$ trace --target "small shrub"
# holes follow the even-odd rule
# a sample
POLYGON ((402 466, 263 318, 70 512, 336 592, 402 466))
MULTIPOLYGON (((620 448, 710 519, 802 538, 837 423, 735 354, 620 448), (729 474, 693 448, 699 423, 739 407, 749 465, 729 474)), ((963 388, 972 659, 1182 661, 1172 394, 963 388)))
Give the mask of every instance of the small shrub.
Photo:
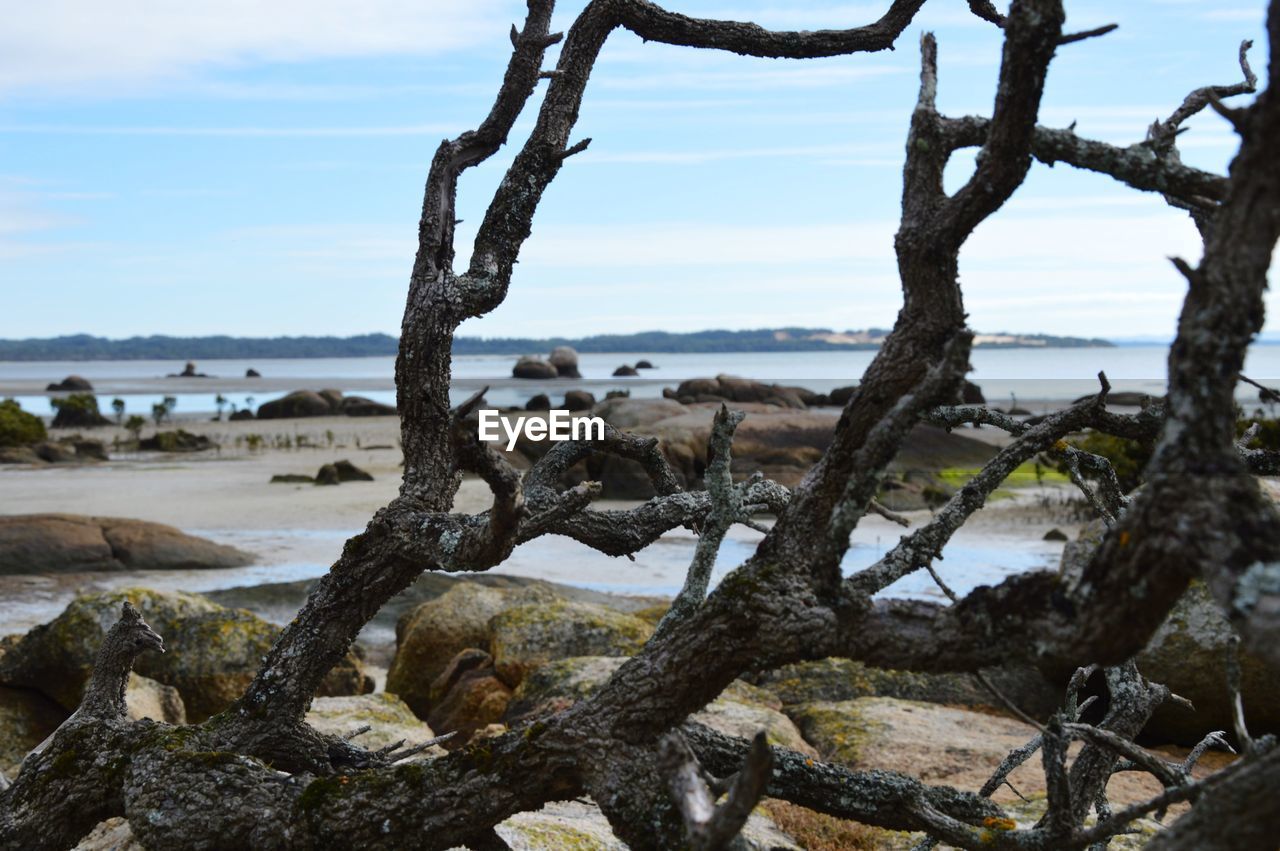
POLYGON ((93 393, 77 393, 64 397, 51 399, 50 403, 56 413, 52 424, 54 428, 90 428, 109 424, 108 420, 101 415, 97 398, 93 393))
POLYGON ((16 400, 6 399, 0 402, 0 446, 17 446, 33 444, 44 440, 47 436, 45 425, 39 417, 24 411, 16 400))

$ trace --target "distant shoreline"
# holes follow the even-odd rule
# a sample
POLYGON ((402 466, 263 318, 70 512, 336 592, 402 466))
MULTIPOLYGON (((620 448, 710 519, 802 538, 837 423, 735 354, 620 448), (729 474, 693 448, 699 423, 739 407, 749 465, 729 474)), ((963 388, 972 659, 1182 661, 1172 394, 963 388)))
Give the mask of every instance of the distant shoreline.
MULTIPOLYGON (((22 362, 43 361, 273 359, 303 359, 395 356, 399 339, 383 333, 344 337, 329 336, 260 338, 220 336, 192 337, 150 336, 115 340, 86 334, 40 339, 0 340, 0 361, 22 362)), ((517 355, 547 352, 557 346, 570 346, 582 353, 736 353, 853 351, 878 349, 887 331, 880 329, 836 332, 828 329, 783 328, 742 331, 713 330, 683 333, 648 332, 620 335, 597 335, 578 338, 456 338, 453 350, 454 355, 517 355)), ((1117 344, 1106 339, 1004 333, 976 335, 976 348, 1084 348, 1113 347, 1117 344)))

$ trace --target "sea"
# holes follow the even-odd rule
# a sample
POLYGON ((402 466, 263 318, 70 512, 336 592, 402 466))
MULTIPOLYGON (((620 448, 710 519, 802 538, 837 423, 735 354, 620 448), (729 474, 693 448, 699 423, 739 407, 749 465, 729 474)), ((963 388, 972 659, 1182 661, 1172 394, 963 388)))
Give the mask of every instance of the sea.
MULTIPOLYGON (((196 365, 209 379, 166 379, 182 370, 184 363, 152 360, 0 362, 0 396, 16 398, 27 411, 48 415, 52 396, 42 386, 74 373, 90 380, 108 413, 110 398, 122 398, 128 411, 146 414, 167 395, 175 398, 177 417, 215 412, 221 395, 224 407, 253 407, 296 389, 330 388, 394 405, 394 357, 347 358, 206 360, 196 365), (248 369, 259 371, 262 379, 245 379, 248 369)), ((546 393, 555 403, 566 389, 583 388, 602 398, 610 390, 625 390, 634 398, 657 398, 683 380, 721 374, 804 387, 819 393, 856 383, 875 354, 871 349, 833 352, 615 353, 580 355, 581 379, 519 380, 510 378, 514 355, 455 356, 451 396, 456 403, 482 388, 490 405, 502 407, 522 404, 535 394, 546 393), (612 377, 615 368, 648 359, 656 368, 643 370, 638 377, 612 377)), ((1165 392, 1167 345, 1130 345, 1113 347, 1059 348, 979 348, 972 351, 970 380, 978 384, 991 405, 1047 409, 1098 390, 1098 372, 1105 372, 1115 392, 1133 392, 1159 396, 1165 392)), ((1249 352, 1244 374, 1261 383, 1280 384, 1280 344, 1257 344, 1249 352)), ((1246 407, 1258 405, 1258 391, 1242 383, 1236 399, 1246 407)))

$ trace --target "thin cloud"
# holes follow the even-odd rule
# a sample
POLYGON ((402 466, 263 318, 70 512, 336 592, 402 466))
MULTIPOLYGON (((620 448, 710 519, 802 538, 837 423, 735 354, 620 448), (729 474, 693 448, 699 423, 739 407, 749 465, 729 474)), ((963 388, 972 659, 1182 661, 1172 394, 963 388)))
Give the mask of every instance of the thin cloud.
POLYGON ((232 126, 225 127, 162 125, 140 126, 114 125, 17 124, 13 125, 0 125, 0 133, 50 135, 173 136, 256 137, 366 137, 389 136, 433 136, 457 132, 459 125, 437 124, 362 127, 358 126, 302 127, 232 126))

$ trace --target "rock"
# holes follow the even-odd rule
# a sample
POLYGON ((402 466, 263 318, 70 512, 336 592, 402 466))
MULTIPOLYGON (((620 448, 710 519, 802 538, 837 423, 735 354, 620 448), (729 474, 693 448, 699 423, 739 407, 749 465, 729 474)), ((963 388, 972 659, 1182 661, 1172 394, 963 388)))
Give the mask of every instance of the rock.
POLYGON ((109 457, 104 442, 100 440, 86 439, 76 439, 72 441, 77 459, 97 461, 108 461, 109 457))
POLYGON ((198 374, 194 362, 187 362, 183 370, 179 375, 182 377, 196 377, 198 374))
POLYGON ((564 400, 564 409, 573 412, 591 410, 596 403, 594 395, 587 391, 583 390, 571 390, 566 392, 564 400))
POLYGON ((93 385, 86 379, 77 375, 69 375, 60 382, 47 384, 46 392, 93 392, 93 385))
MULTIPOLYGON (((1234 729, 1223 672, 1228 640, 1234 632, 1202 581, 1193 581, 1136 658, 1140 672, 1150 680, 1166 685, 1175 693, 1191 700, 1195 707, 1194 713, 1169 701, 1156 710, 1144 731, 1144 736, 1156 741, 1170 741, 1186 745, 1193 744, 1210 731, 1234 729)), ((1280 733, 1280 680, 1267 673, 1267 664, 1255 655, 1241 650, 1242 698, 1250 733, 1280 733)), ((1068 588, 1075 587, 1107 529, 1100 519, 1087 524, 1076 539, 1065 544, 1060 567, 1061 578, 1068 588)))
POLYGON ((606 392, 605 399, 626 398, 630 398, 630 390, 614 389, 606 392))
POLYGON ((261 373, 253 368, 246 369, 245 378, 261 378, 261 373))
POLYGON ((667 399, 632 399, 623 397, 607 399, 595 406, 592 412, 617 429, 628 430, 643 426, 647 426, 668 418, 681 416, 686 413, 686 407, 675 401, 667 399))
POLYGON ((376 690, 376 683, 373 677, 365 672, 360 645, 354 645, 351 649, 325 676, 316 692, 317 697, 335 697, 370 694, 376 690))
POLYGON ((40 460, 47 463, 56 464, 75 463, 79 458, 73 443, 61 441, 47 441, 33 446, 35 453, 40 460))
POLYGON ((229 421, 239 421, 256 419, 255 418, 253 411, 247 408, 237 410, 231 413, 228 418, 229 421))
POLYGON ((139 441, 138 448, 145 451, 155 451, 173 453, 182 453, 203 451, 218 447, 208 436, 194 434, 182 429, 172 431, 158 432, 151 437, 139 441))
MULTIPOLYGON (((790 664, 757 676, 755 681, 777 697, 789 713, 793 707, 809 703, 846 701, 864 697, 889 697, 952 705, 990 707, 998 701, 969 674, 922 673, 874 668, 850 659, 829 658, 821 660, 790 664)), ((983 670, 1000 690, 1025 711, 1036 717, 1046 717, 1060 706, 1063 690, 1031 666, 1012 666, 983 670)))
POLYGON ((559 377, 576 378, 581 378, 579 370, 579 354, 570 346, 558 346, 553 348, 548 358, 548 362, 555 368, 559 377))
POLYGON ((379 416, 397 416, 396 406, 383 404, 367 398, 358 396, 351 396, 342 398, 339 411, 348 416, 356 417, 379 416))
MULTIPOLYGON (((432 728, 415 716, 404 702, 392 694, 380 693, 367 695, 316 698, 306 716, 307 723, 323 734, 342 736, 368 724, 370 729, 352 741, 367 749, 375 750, 403 740, 406 747, 422 744, 436 736, 432 728)), ((424 752, 429 755, 443 755, 444 751, 437 746, 424 752)))
POLYGON ((137 841, 133 834, 128 821, 122 817, 114 817, 99 823, 71 851, 146 851, 143 845, 137 841))
POLYGON ((528 400, 524 408, 529 411, 546 411, 551 409, 551 399, 545 394, 536 394, 528 400))
POLYGON ((136 673, 178 690, 190 722, 196 723, 227 708, 246 688, 277 635, 277 628, 247 611, 226 609, 198 595, 134 588, 77 597, 53 622, 38 626, 7 647, 0 659, 0 683, 38 689, 70 711, 78 705, 96 654, 107 631, 117 621, 121 603, 127 599, 138 608, 147 622, 165 639, 165 654, 143 654, 135 663, 136 673))
POLYGON ((61 514, 0 515, 0 574, 27 573, 48 573, 101 570, 195 569, 244 566, 253 563, 254 556, 235 548, 188 535, 170 526, 137 520, 61 514))
POLYGON ((431 726, 441 732, 457 732, 457 736, 448 744, 451 748, 463 745, 479 730, 497 722, 502 718, 512 695, 511 689, 496 677, 492 657, 482 650, 470 648, 460 652, 433 683, 431 689, 433 707, 428 717, 431 726))
MULTIPOLYGON (((860 770, 880 769, 898 771, 935 784, 951 785, 964 790, 977 791, 1008 752, 1025 744, 1036 733, 1035 729, 1020 721, 987 713, 887 697, 867 697, 849 701, 808 703, 800 706, 790 713, 807 741, 829 760, 860 770)), ((1025 794, 1043 787, 1043 774, 1037 761, 1032 759, 1011 774, 1011 783, 1025 794)))
POLYGON ((509 686, 516 687, 528 672, 555 659, 576 656, 629 656, 637 652, 653 631, 652 625, 640 619, 598 605, 557 600, 549 603, 537 603, 506 609, 492 618, 489 625, 489 648, 498 677, 509 686))
POLYGON ((558 377, 559 373, 555 366, 537 356, 521 356, 512 370, 512 377, 526 379, 552 379, 558 377))
MULTIPOLYGON (((1136 659, 1140 671, 1148 679, 1165 685, 1175 693, 1192 701, 1195 712, 1169 702, 1157 709, 1144 731, 1144 736, 1157 741, 1170 741, 1189 746, 1195 744, 1208 732, 1233 729, 1232 713, 1224 678, 1224 664, 1233 630, 1203 582, 1195 580, 1188 588, 1136 659)), ((1255 736, 1265 733, 1280 733, 1280 682, 1260 657, 1242 650, 1240 655, 1242 700, 1249 731, 1255 736)))
POLYGON ((313 484, 328 486, 335 486, 341 483, 338 471, 334 464, 324 464, 318 471, 313 484))
POLYGON ((327 388, 319 391, 318 395, 328 403, 330 413, 338 413, 341 409, 344 398, 344 394, 340 390, 333 388, 327 388))
POLYGON ((263 403, 258 408, 257 419, 270 419, 327 416, 333 413, 333 408, 328 400, 318 393, 307 390, 297 390, 277 399, 263 403))
POLYGON ((646 369, 654 369, 656 368, 651 362, 646 359, 642 359, 637 361, 634 368, 637 370, 646 369))
POLYGON ((64 397, 51 399, 51 403, 57 411, 51 425, 55 428, 91 428, 109 425, 110 421, 100 414, 97 397, 90 393, 77 393, 64 397))
POLYGON ((300 474, 276 474, 271 477, 269 483, 308 484, 315 484, 317 480, 313 477, 300 474))
POLYGON ((1043 536, 1043 540, 1047 541, 1064 542, 1069 540, 1068 536, 1061 530, 1055 527, 1047 531, 1043 536))
POLYGON ((0 447, 0 464, 39 464, 44 461, 34 448, 26 446, 10 446, 8 447, 0 447))
POLYGON ((624 364, 615 369, 612 374, 613 377, 634 377, 639 375, 638 371, 634 368, 628 365, 624 364))
POLYGON ((68 716, 68 711, 41 693, 31 689, 0 686, 0 772, 6 773, 11 778, 16 774, 14 770, 32 749, 46 739, 68 716))
POLYGON ((419 717, 427 717, 431 710, 431 686, 459 652, 470 648, 489 649, 489 621, 514 602, 525 602, 536 598, 548 599, 552 596, 545 592, 514 592, 472 583, 459 583, 433 600, 421 604, 400 619, 396 627, 397 649, 388 671, 386 690, 401 696, 419 717))
POLYGON ((986 400, 979 386, 965 379, 958 393, 958 403, 966 405, 986 405, 986 400))
MULTIPOLYGON (((599 656, 561 658, 530 671, 518 688, 507 707, 505 719, 509 724, 515 724, 558 712, 593 694, 626 662, 626 658, 599 656)), ((715 700, 690 718, 724 734, 750 739, 761 729, 765 730, 770 744, 789 748, 815 757, 817 753, 804 740, 795 724, 781 712, 782 705, 775 695, 741 681, 735 681, 715 700)))
POLYGON ((681 382, 675 391, 677 398, 712 401, 719 400, 738 402, 759 402, 783 407, 800 408, 806 407, 803 396, 808 395, 809 391, 797 388, 759 382, 722 374, 713 379, 692 379, 681 382))
POLYGON ((134 720, 147 719, 170 724, 186 724, 186 710, 180 694, 177 689, 136 673, 131 673, 125 696, 128 717, 134 720))
POLYGON ((828 395, 829 403, 834 406, 844 407, 857 389, 857 385, 850 385, 833 389, 828 395))
POLYGON ((339 481, 343 482, 358 481, 374 481, 374 477, 365 471, 357 467, 349 461, 344 459, 334 462, 333 465, 336 470, 339 481))

